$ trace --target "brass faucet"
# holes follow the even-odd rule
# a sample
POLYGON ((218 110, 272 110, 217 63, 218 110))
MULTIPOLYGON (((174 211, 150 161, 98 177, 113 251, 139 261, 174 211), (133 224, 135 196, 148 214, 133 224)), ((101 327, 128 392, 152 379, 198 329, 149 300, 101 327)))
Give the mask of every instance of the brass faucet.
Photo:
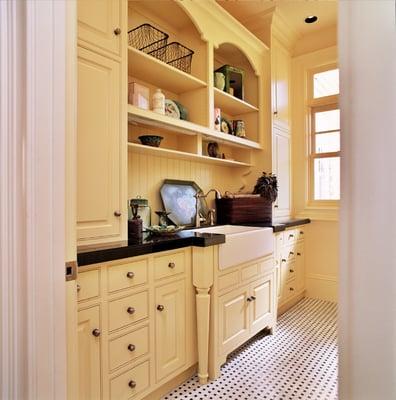
MULTIPOLYGON (((211 189, 205 194, 202 192, 197 192, 194 196, 196 199, 196 214, 195 223, 196 227, 200 227, 201 226, 201 222, 206 222, 206 219, 201 217, 200 214, 200 208, 199 204, 201 198, 206 198, 211 192, 215 192, 215 198, 217 199, 221 199, 221 194, 219 190, 215 189, 211 189)), ((215 209, 210 209, 209 211, 210 225, 214 225, 214 219, 215 209)))

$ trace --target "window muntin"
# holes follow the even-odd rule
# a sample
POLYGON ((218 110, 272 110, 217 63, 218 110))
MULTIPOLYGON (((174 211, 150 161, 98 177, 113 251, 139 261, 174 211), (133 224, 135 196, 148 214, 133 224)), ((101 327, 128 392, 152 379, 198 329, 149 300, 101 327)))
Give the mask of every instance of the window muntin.
POLYGON ((334 68, 336 69, 331 69, 313 74, 313 98, 315 99, 327 96, 330 96, 339 94, 339 68, 334 68))

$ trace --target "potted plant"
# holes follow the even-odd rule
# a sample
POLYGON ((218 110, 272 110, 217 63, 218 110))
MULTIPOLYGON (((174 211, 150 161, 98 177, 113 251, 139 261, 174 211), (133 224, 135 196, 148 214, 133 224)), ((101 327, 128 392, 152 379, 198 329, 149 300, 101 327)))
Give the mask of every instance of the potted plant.
POLYGON ((252 194, 261 194, 259 195, 272 203, 276 201, 278 194, 278 187, 277 178, 275 174, 263 172, 262 176, 258 178, 252 194))

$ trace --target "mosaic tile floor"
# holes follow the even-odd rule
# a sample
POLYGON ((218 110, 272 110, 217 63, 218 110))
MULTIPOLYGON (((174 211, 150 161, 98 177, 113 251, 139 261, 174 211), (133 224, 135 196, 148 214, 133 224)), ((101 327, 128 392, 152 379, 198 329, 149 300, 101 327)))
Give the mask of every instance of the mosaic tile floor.
POLYGON ((163 400, 232 400, 236 399, 245 400, 337 400, 337 328, 336 324, 337 308, 335 303, 312 299, 304 299, 279 318, 276 332, 274 336, 259 334, 253 338, 236 351, 231 354, 227 362, 221 369, 221 377, 205 386, 199 386, 197 376, 193 377, 164 397, 163 400))

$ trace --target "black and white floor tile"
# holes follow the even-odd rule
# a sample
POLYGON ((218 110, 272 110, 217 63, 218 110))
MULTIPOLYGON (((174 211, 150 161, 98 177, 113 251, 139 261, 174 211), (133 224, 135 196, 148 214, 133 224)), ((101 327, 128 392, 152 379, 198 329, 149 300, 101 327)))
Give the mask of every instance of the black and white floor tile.
POLYGON ((163 400, 277 400, 337 400, 337 365, 338 361, 337 348, 337 307, 335 303, 313 299, 304 299, 279 318, 276 333, 272 335, 259 334, 246 343, 240 348, 231 354, 226 364, 221 368, 221 378, 200 387, 197 377, 193 377, 164 397, 163 400))

